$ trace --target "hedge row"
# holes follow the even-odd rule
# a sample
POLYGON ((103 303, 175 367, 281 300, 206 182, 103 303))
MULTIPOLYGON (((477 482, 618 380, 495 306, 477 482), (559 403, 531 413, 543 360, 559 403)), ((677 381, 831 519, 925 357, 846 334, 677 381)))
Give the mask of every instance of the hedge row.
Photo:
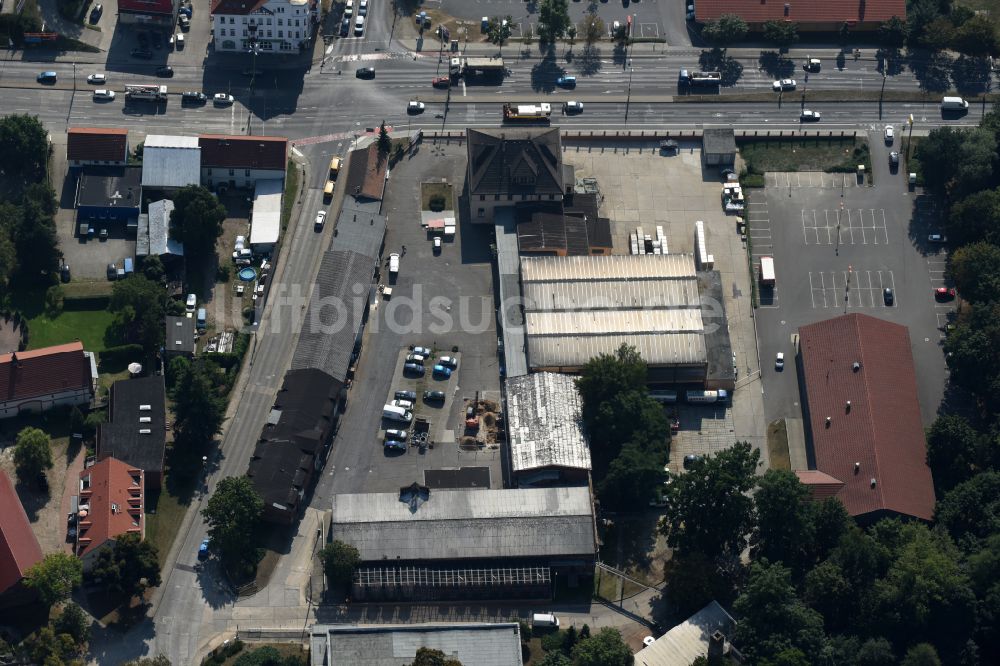
POLYGON ((128 344, 109 348, 99 352, 100 363, 120 363, 130 361, 142 361, 145 356, 144 351, 142 346, 138 344, 128 344))

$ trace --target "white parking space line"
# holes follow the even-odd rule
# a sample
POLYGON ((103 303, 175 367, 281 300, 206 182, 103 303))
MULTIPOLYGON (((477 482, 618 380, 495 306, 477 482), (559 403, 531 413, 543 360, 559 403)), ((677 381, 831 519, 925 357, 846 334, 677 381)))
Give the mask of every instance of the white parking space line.
POLYGON ((659 38, 659 23, 639 23, 639 35, 644 38, 659 38))
POLYGON ((888 245, 888 235, 884 209, 827 210, 802 209, 801 218, 805 245, 831 245, 835 243, 842 245, 866 244, 888 245), (839 240, 837 237, 839 227, 839 240))
POLYGON ((884 270, 853 269, 841 271, 809 272, 809 278, 812 308, 842 308, 846 302, 848 310, 869 308, 894 307, 898 305, 893 272, 884 270), (885 302, 884 292, 887 288, 893 290, 893 304, 888 306, 885 302))

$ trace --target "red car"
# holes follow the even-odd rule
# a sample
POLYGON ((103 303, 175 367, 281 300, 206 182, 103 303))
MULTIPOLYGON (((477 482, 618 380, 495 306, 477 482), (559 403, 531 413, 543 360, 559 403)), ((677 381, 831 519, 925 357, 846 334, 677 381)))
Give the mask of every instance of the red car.
POLYGON ((446 76, 442 77, 437 77, 432 80, 433 87, 438 88, 449 88, 451 82, 449 77, 446 76))
POLYGON ((956 290, 953 288, 949 288, 941 287, 935 289, 935 299, 942 301, 946 301, 954 299, 956 296, 956 290))

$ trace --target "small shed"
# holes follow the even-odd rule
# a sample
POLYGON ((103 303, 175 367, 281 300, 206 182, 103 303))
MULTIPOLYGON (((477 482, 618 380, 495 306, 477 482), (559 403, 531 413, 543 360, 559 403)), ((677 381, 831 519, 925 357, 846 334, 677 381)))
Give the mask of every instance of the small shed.
POLYGON ((709 166, 732 166, 735 162, 736 150, 735 134, 733 128, 718 128, 716 129, 704 129, 703 134, 703 152, 705 164, 709 166))

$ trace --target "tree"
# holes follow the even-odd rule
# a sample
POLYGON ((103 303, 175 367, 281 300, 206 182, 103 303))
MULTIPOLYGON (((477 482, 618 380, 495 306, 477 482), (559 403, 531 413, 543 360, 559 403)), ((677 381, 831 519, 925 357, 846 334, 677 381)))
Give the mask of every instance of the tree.
POLYGON ((708 41, 721 47, 725 47, 744 39, 748 32, 748 26, 745 20, 737 14, 722 14, 718 19, 709 21, 702 27, 702 36, 708 41))
POLYGON ((226 218, 226 209, 211 191, 201 185, 189 185, 178 191, 173 198, 175 207, 171 214, 171 224, 175 238, 184 243, 185 254, 189 261, 200 262, 214 255, 216 241, 222 233, 223 224, 226 218))
POLYGON ((8 215, 12 212, 17 216, 20 212, 16 206, 7 202, 0 202, 0 289, 7 291, 11 279, 17 268, 17 261, 16 248, 11 234, 17 226, 10 223, 8 215))
POLYGON ((566 41, 572 50, 575 43, 578 31, 576 26, 571 24, 566 29, 566 41))
POLYGON ((386 159, 391 151, 392 143, 389 133, 384 120, 380 124, 377 141, 377 148, 380 161, 386 159))
POLYGON ((567 28, 572 24, 568 12, 568 0, 542 0, 539 6, 538 27, 538 35, 541 43, 552 43, 566 35, 567 28))
POLYGON ((861 645, 855 658, 858 666, 895 666, 898 662, 891 645, 884 637, 879 637, 867 640, 861 645))
POLYGON ((925 184, 937 194, 946 198, 959 199, 968 194, 984 189, 992 177, 993 163, 996 155, 997 139, 994 133, 982 128, 963 130, 946 127, 931 130, 916 148, 915 155, 922 165, 925 184))
POLYGON ((56 552, 48 555, 40 562, 31 567, 25 574, 24 584, 38 593, 43 603, 47 606, 51 606, 68 598, 74 588, 82 583, 82 564, 78 557, 62 552, 56 552))
POLYGON ((213 366, 200 359, 187 366, 187 370, 174 378, 175 387, 173 392, 175 421, 180 448, 193 455, 201 455, 204 449, 220 431, 225 414, 225 404, 215 389, 210 374, 213 366))
POLYGON ((361 562, 360 553, 355 547, 342 541, 335 540, 330 544, 324 547, 319 553, 319 557, 323 565, 324 571, 331 584, 342 586, 349 586, 353 579, 353 574, 361 562))
POLYGON ((209 526, 209 534, 212 546, 220 556, 223 563, 229 566, 238 564, 251 557, 255 549, 256 533, 263 510, 263 501, 247 477, 228 477, 221 480, 202 514, 209 526))
POLYGON ((84 646, 89 642, 92 620, 77 603, 69 602, 62 607, 59 616, 53 621, 53 628, 57 634, 69 634, 78 646, 84 646))
POLYGON ((850 39, 851 30, 850 29, 850 25, 848 22, 844 22, 841 26, 839 32, 839 37, 841 45, 847 45, 850 39))
POLYGON ((605 32, 605 25, 602 19, 594 12, 589 12, 584 16, 579 25, 579 31, 583 36, 586 44, 591 45, 602 37, 605 32))
POLYGON ((878 31, 878 37, 882 44, 890 48, 901 48, 905 42, 906 36, 906 23, 897 16, 892 16, 890 19, 880 24, 878 31))
POLYGON ((985 16, 972 16, 954 31, 951 43, 955 50, 971 56, 985 57, 1000 51, 1000 46, 998 42, 996 28, 989 18, 985 16))
POLYGON ((573 662, 564 654, 560 651, 553 651, 551 652, 547 652, 541 660, 537 662, 538 666, 573 666, 573 662))
POLYGON ((487 31, 487 37, 489 42, 499 46, 500 53, 502 54, 502 48, 509 39, 513 24, 513 19, 511 15, 507 15, 502 20, 495 16, 489 20, 487 31))
POLYGON ((763 36, 766 41, 772 42, 780 48, 784 49, 796 43, 799 39, 797 23, 779 20, 771 20, 763 23, 763 36))
POLYGON ((751 556, 755 559, 765 558, 772 562, 782 562, 794 572, 800 572, 806 565, 806 552, 813 540, 813 524, 811 518, 812 505, 809 501, 809 491, 793 472, 773 469, 767 471, 760 479, 754 499, 757 515, 756 527, 751 537, 751 556))
POLYGON ((448 658, 442 650, 425 647, 421 647, 417 650, 414 661, 409 666, 462 666, 461 662, 456 659, 448 658))
POLYGON ((977 551, 986 539, 995 534, 1000 534, 1000 472, 990 470, 972 476, 952 489, 939 500, 935 512, 935 521, 945 529, 954 541, 967 551, 977 551))
POLYGON ((664 579, 667 583, 668 598, 685 617, 693 614, 713 600, 731 600, 734 589, 733 581, 726 571, 722 569, 712 556, 697 552, 685 553, 677 552, 664 564, 664 579))
POLYGON ((252 650, 246 651, 239 655, 233 663, 233 666, 306 666, 305 660, 296 654, 291 654, 287 656, 283 656, 274 646, 266 645, 252 650))
POLYGON ((160 257, 154 254, 146 256, 142 260, 140 269, 142 274, 151 281, 158 283, 163 282, 165 275, 165 269, 160 257))
POLYGON ((161 582, 157 548, 151 542, 143 540, 136 534, 125 534, 116 538, 114 544, 105 546, 99 552, 96 560, 88 574, 88 579, 98 583, 115 594, 123 595, 128 599, 142 596, 147 588, 159 586, 161 582))
POLYGON ((753 523, 753 501, 747 494, 756 484, 755 471, 759 463, 760 452, 745 441, 717 454, 709 456, 686 473, 677 477, 667 488, 666 496, 667 506, 661 527, 671 547, 680 549, 682 553, 697 552, 713 556, 718 554, 731 558, 737 557, 742 550, 753 523))
POLYGON ((944 345, 946 361, 951 372, 951 380, 955 385, 963 387, 979 397, 987 404, 995 404, 999 397, 991 388, 995 379, 1000 373, 1000 360, 998 360, 998 344, 1000 344, 1000 304, 988 304, 974 303, 959 320, 955 328, 949 332, 944 345))
POLYGON ((17 226, 14 230, 13 239, 18 261, 17 268, 17 278, 25 283, 44 285, 50 283, 57 272, 62 255, 59 249, 54 216, 56 208, 55 193, 47 183, 39 182, 26 187, 22 198, 21 213, 17 220, 17 226))
POLYGON ((779 564, 759 562, 752 564, 747 584, 732 606, 738 624, 734 641, 751 660, 774 659, 786 649, 795 648, 807 655, 819 655, 825 647, 826 639, 823 630, 823 618, 814 610, 806 606, 796 595, 788 569, 779 564))
POLYGON ((25 427, 17 435, 13 456, 18 478, 23 482, 33 482, 48 469, 53 467, 50 439, 44 431, 33 427, 25 427))
POLYGON ((81 650, 72 637, 65 633, 57 634, 50 624, 42 628, 26 642, 28 653, 35 664, 41 664, 45 666, 82 666, 84 662, 77 657, 81 650))
POLYGON ((37 117, 24 114, 14 114, 0 118, 0 170, 9 175, 19 177, 25 182, 38 182, 44 180, 46 174, 47 160, 50 149, 47 130, 37 117))
POLYGON ((965 299, 974 302, 988 302, 1000 299, 1000 246, 982 242, 978 242, 957 249, 949 257, 949 273, 953 279, 956 287, 965 299))
POLYGON ((61 284, 54 284, 46 290, 45 297, 45 312, 48 317, 53 318, 57 317, 63 311, 65 295, 61 284))
POLYGON ((955 247, 979 241, 985 241, 995 244, 1000 243, 1000 189, 990 189, 973 193, 953 205, 947 220, 947 230, 949 240, 955 247))
POLYGON ((969 479, 986 464, 985 455, 986 443, 982 434, 978 432, 964 416, 948 414, 943 414, 938 417, 927 431, 927 462, 933 473, 933 479, 940 496, 944 492, 969 479))
POLYGON ((127 280, 116 281, 113 286, 109 309, 116 314, 116 325, 123 329, 126 338, 134 340, 141 344, 147 353, 154 353, 163 343, 164 330, 163 323, 166 307, 167 293, 161 284, 151 281, 143 275, 133 275, 127 280))
POLYGON ((900 666, 941 666, 941 661, 933 645, 926 643, 920 643, 909 648, 900 666))
POLYGON ((172 666, 172 665, 168 658, 161 654, 154 657, 144 657, 122 663, 122 666, 172 666))
POLYGON ((610 509, 629 510, 645 506, 654 498, 657 491, 664 481, 665 474, 662 468, 667 456, 653 452, 648 452, 633 444, 627 444, 610 464, 607 474, 600 483, 598 494, 604 506, 610 509))
POLYGON ((579 641, 572 651, 572 658, 575 666, 631 666, 633 659, 632 651, 624 641, 619 631, 611 627, 605 627, 595 634, 579 641))

